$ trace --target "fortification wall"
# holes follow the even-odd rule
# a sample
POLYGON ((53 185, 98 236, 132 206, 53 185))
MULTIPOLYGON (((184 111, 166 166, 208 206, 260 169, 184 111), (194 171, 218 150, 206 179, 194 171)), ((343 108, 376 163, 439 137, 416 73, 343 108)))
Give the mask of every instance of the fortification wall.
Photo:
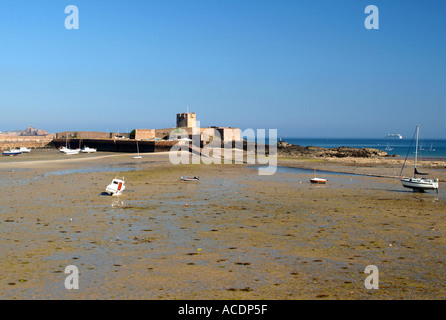
POLYGON ((0 135, 0 148, 5 149, 25 147, 30 148, 41 148, 48 147, 52 146, 52 141, 55 135, 39 136, 26 136, 4 135, 0 135))
MULTIPOLYGON (((138 147, 136 143, 138 140, 118 139, 69 139, 68 143, 70 148, 81 148, 87 146, 91 148, 95 148, 99 151, 108 152, 117 152, 136 153, 138 149, 141 153, 152 152, 158 152, 169 151, 176 142, 170 141, 148 141, 146 140, 138 141, 138 147)), ((67 141, 64 139, 56 139, 52 141, 56 148, 59 148, 66 145, 67 141)))
POLYGON ((135 140, 145 140, 154 139, 155 137, 155 129, 136 129, 135 132, 135 140))

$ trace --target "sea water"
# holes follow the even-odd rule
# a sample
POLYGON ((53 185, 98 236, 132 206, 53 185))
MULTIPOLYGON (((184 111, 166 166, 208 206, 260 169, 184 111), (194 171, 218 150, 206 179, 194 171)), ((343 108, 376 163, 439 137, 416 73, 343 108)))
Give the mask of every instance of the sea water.
MULTIPOLYGON (((372 148, 384 151, 391 155, 396 155, 405 158, 407 154, 411 158, 415 156, 415 142, 410 139, 375 139, 369 138, 365 139, 353 138, 293 138, 283 137, 282 141, 293 144, 303 146, 303 147, 312 146, 327 148, 349 147, 358 148, 372 148), (393 150, 386 150, 389 146, 393 150)), ((434 139, 419 139, 418 154, 419 159, 446 159, 446 140, 434 139)))

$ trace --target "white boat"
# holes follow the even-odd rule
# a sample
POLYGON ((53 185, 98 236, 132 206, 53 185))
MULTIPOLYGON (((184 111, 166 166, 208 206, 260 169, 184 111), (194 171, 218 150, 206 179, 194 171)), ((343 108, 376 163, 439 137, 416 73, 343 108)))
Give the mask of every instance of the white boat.
POLYGON ((30 153, 31 151, 31 149, 25 147, 21 147, 19 150, 23 153, 30 153))
POLYGON ((384 149, 387 151, 392 151, 393 150, 392 146, 391 148, 389 144, 386 145, 388 146, 384 149))
POLYGON ((310 179, 310 182, 314 184, 326 184, 327 180, 328 179, 318 178, 317 177, 315 178, 310 179))
POLYGON ((199 177, 185 177, 184 176, 180 177, 180 180, 183 181, 198 181, 199 179, 199 177))
POLYGON ((80 153, 80 149, 66 149, 64 153, 68 155, 73 155, 78 154, 80 153))
MULTIPOLYGON (((403 186, 403 187, 412 189, 414 191, 423 192, 427 190, 436 190, 438 193, 439 183, 439 179, 422 178, 418 178, 417 175, 428 175, 425 173, 420 173, 417 169, 418 148, 419 126, 417 124, 416 131, 416 141, 415 154, 414 169, 414 173, 413 178, 402 177, 402 173, 407 160, 407 155, 404 162, 400 175, 400 180, 403 186)), ((410 150, 409 150, 407 154, 408 155, 410 150)))
POLYGON ((438 191, 438 185, 439 187, 438 179, 416 178, 401 178, 400 180, 401 182, 404 187, 413 189, 415 191, 420 191, 422 192, 426 190, 434 190, 438 191))
POLYGON ((388 134, 387 133, 386 138, 391 139, 401 139, 403 138, 401 134, 388 134))
POLYGON ((107 193, 113 196, 119 196, 124 191, 125 187, 125 182, 124 177, 121 179, 117 178, 113 179, 112 183, 110 184, 106 187, 106 193, 107 193))
POLYGON ((97 149, 93 148, 85 147, 81 149, 81 152, 84 153, 93 153, 97 152, 97 149))
POLYGON ((314 177, 311 179, 310 180, 311 183, 316 184, 326 184, 327 180, 327 179, 315 177, 316 173, 316 170, 314 170, 314 177))
POLYGON ((21 154, 22 152, 20 150, 16 149, 11 149, 8 151, 4 151, 2 152, 4 156, 16 156, 21 154))
POLYGON ((68 145, 68 136, 66 139, 66 146, 64 146, 60 147, 59 151, 67 155, 72 155, 79 154, 81 150, 80 148, 74 149, 69 148, 68 145))
POLYGON ((66 155, 70 155, 79 154, 81 150, 79 149, 70 149, 66 147, 61 147, 60 150, 60 152, 66 154, 66 155))

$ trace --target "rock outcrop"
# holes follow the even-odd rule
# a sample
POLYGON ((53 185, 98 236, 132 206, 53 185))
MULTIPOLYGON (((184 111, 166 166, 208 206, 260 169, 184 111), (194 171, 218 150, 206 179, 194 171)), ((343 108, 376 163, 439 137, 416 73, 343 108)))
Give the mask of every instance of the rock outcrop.
POLYGON ((38 129, 31 127, 29 127, 20 135, 25 136, 45 136, 50 134, 45 130, 39 129, 38 129))
POLYGON ((277 146, 277 152, 279 157, 291 157, 314 158, 332 157, 339 158, 349 157, 364 158, 368 158, 383 157, 388 156, 387 152, 381 150, 370 148, 361 148, 361 149, 349 147, 327 148, 318 147, 312 146, 305 147, 297 145, 290 144, 286 142, 280 141, 277 146))
POLYGON ((0 148, 2 149, 17 148, 21 147, 34 148, 42 148, 51 146, 53 140, 55 135, 51 134, 44 130, 39 130, 29 126, 26 130, 20 130, 5 132, 0 133, 0 148))

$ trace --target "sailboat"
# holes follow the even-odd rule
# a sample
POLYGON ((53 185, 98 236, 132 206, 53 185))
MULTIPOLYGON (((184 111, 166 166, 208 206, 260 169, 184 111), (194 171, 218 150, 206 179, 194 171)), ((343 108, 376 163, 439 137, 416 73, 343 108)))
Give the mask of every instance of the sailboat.
POLYGON ((420 125, 417 125, 416 130, 416 141, 415 154, 414 169, 414 173, 413 178, 402 177, 402 173, 410 150, 410 147, 408 152, 401 171, 399 179, 404 187, 413 189, 413 191, 424 192, 427 190, 436 190, 438 193, 439 183, 439 179, 418 178, 417 175, 427 175, 427 173, 422 173, 417 170, 418 147, 419 129, 420 125))
POLYGON ((392 146, 391 148, 389 144, 386 145, 388 146, 384 149, 387 151, 392 151, 393 150, 392 146))
POLYGON ((140 156, 139 152, 139 148, 138 141, 136 141, 137 147, 137 153, 138 155, 133 157, 133 159, 140 159, 143 157, 141 156, 140 156))
POLYGON ((79 154, 80 150, 80 148, 76 149, 72 149, 68 147, 68 135, 66 138, 66 146, 59 149, 60 152, 66 154, 66 155, 70 155, 79 154))
POLYGON ((316 184, 326 184, 327 180, 328 179, 318 178, 316 176, 316 171, 314 168, 314 177, 311 179, 310 180, 311 183, 316 184))
POLYGON ((434 152, 435 150, 433 147, 433 143, 432 143, 429 150, 428 151, 434 152))

